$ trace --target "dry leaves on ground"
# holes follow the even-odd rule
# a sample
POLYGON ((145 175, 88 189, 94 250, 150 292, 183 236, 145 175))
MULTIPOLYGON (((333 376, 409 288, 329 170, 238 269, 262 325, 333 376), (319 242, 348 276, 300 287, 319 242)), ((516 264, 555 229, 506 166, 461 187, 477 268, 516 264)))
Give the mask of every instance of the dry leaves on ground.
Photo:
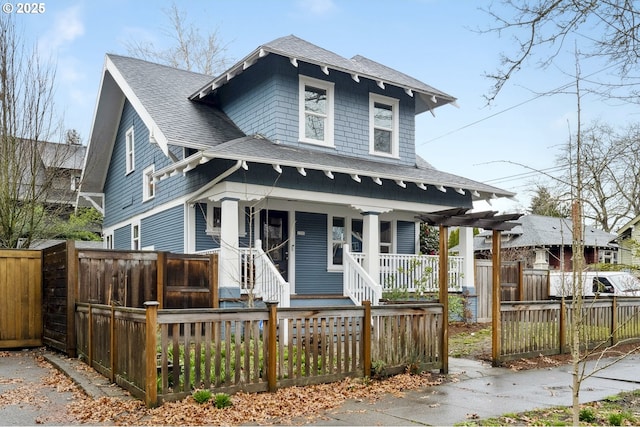
POLYGON ((300 424, 317 418, 322 412, 338 407, 347 400, 352 399, 373 402, 386 394, 400 395, 405 391, 440 384, 443 379, 439 376, 425 373, 420 375, 401 374, 384 380, 367 381, 347 379, 337 383, 316 385, 304 387, 291 387, 280 389, 274 393, 236 393, 231 398, 234 406, 224 409, 218 409, 210 403, 198 404, 190 397, 178 402, 168 402, 158 408, 148 409, 140 402, 135 400, 125 401, 113 398, 104 398, 93 400, 86 397, 77 400, 68 406, 69 413, 75 416, 80 422, 92 424, 108 423, 119 425, 237 425, 251 423, 263 425, 268 424, 300 424))

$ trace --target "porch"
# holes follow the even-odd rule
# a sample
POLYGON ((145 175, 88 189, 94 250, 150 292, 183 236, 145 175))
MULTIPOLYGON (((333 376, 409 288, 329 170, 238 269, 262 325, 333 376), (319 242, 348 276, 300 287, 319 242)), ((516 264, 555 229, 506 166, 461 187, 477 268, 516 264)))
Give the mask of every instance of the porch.
MULTIPOLYGON (((378 305, 381 299, 404 294, 422 296, 432 294, 437 295, 439 291, 440 257, 436 255, 386 254, 378 254, 377 281, 365 269, 367 262, 367 255, 361 252, 351 252, 348 245, 343 245, 343 295, 333 295, 317 294, 331 305, 343 305, 337 301, 347 296, 352 305, 360 306, 365 301, 371 301, 372 305, 378 305)), ((239 293, 246 299, 276 302, 280 308, 305 305, 296 301, 289 282, 285 280, 271 258, 262 248, 262 242, 257 240, 254 247, 238 249, 239 293)), ((463 289, 465 273, 465 258, 460 256, 449 256, 447 258, 448 292, 459 292, 463 289)), ((221 250, 217 249, 199 252, 199 254, 220 254, 221 250)), ((310 300, 315 297, 309 294, 310 300)))

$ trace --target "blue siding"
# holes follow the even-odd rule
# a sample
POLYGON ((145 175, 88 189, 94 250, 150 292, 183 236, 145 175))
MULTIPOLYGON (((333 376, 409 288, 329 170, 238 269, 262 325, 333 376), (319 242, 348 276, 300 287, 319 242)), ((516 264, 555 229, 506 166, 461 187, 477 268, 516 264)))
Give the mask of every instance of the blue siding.
POLYGON ((295 273, 296 294, 302 295, 319 294, 342 294, 342 272, 327 272, 327 215, 314 213, 296 212, 295 216, 296 220, 295 255, 296 264, 295 273), (305 235, 298 235, 302 230, 305 235))
POLYGON ((201 251, 218 248, 220 247, 219 237, 206 234, 206 214, 207 208, 205 203, 197 203, 195 206, 195 251, 201 251))
POLYGON ((397 254, 415 254, 415 222, 397 221, 397 254))
POLYGON ((114 230, 113 237, 113 243, 114 249, 127 250, 131 250, 131 227, 132 226, 128 225, 121 228, 114 230))
POLYGON ((146 247, 153 246, 155 251, 166 251, 180 253, 184 252, 184 207, 181 205, 140 220, 140 229, 141 247, 146 247))
POLYGON ((291 65, 288 59, 275 55, 269 55, 219 89, 219 95, 217 99, 223 110, 245 134, 261 133, 271 140, 277 140, 283 143, 345 155, 398 164, 415 165, 415 100, 401 89, 389 85, 386 90, 380 89, 375 82, 364 78, 358 83, 354 82, 350 74, 333 71, 327 76, 317 66, 300 62, 298 68, 291 65), (299 121, 298 106, 299 74, 322 80, 335 83, 334 126, 335 148, 325 148, 313 145, 299 143, 298 127, 299 121), (399 160, 369 155, 369 93, 374 93, 400 100, 399 125, 399 160))

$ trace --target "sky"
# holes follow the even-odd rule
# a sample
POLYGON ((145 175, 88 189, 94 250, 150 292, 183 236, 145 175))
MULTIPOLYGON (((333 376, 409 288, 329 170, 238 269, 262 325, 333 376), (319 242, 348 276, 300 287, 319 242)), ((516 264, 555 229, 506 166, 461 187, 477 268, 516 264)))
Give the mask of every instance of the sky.
MULTIPOLYGON (((215 31, 226 49, 225 57, 238 61, 261 45, 280 37, 292 34, 347 58, 361 55, 402 72, 457 98, 457 107, 446 105, 435 110, 435 117, 427 112, 416 117, 416 152, 438 169, 517 193, 515 200, 500 199, 490 204, 478 203, 475 210, 495 210, 501 212, 523 212, 528 208, 535 184, 556 185, 548 176, 559 174, 554 168, 561 148, 575 132, 577 124, 576 97, 570 93, 538 96, 575 81, 574 41, 570 38, 550 68, 542 69, 533 57, 489 106, 485 98, 493 83, 485 76, 500 67, 500 53, 514 51, 512 35, 477 31, 495 26, 495 22, 483 9, 491 2, 472 0, 402 0, 393 2, 380 0, 176 0, 176 5, 186 13, 186 19, 204 35, 215 31)), ((128 55, 127 44, 137 41, 148 41, 160 48, 169 46, 167 9, 171 8, 172 0, 113 0, 96 2, 88 0, 52 0, 44 2, 44 12, 36 14, 14 14, 26 42, 37 46, 40 54, 53 60, 56 66, 56 106, 63 115, 65 128, 78 130, 83 141, 88 141, 106 53, 128 55)), ((582 123, 598 120, 620 127, 639 119, 637 108, 592 97, 582 99, 582 123)), ((582 75, 602 76, 604 65, 586 61, 580 64, 582 75)), ((575 46, 590 37, 588 33, 575 36, 575 46)))

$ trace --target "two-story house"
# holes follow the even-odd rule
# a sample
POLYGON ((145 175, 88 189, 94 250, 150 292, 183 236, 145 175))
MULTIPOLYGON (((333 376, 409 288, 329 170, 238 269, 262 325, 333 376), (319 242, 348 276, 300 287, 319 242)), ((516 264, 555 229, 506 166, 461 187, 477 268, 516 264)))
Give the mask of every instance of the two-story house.
POLYGON ((471 208, 474 200, 514 196, 508 191, 438 170, 415 154, 415 116, 455 102, 455 98, 400 72, 360 56, 347 59, 293 36, 284 37, 260 46, 217 78, 116 55, 107 55, 91 133, 82 183, 82 195, 103 209, 106 247, 121 249, 147 249, 191 253, 214 250, 219 251, 221 296, 238 295, 240 279, 252 274, 241 262, 247 250, 257 239, 291 295, 344 294, 346 248, 357 255, 363 270, 357 273, 377 285, 381 259, 396 254, 419 254, 419 214, 457 207, 471 208))

